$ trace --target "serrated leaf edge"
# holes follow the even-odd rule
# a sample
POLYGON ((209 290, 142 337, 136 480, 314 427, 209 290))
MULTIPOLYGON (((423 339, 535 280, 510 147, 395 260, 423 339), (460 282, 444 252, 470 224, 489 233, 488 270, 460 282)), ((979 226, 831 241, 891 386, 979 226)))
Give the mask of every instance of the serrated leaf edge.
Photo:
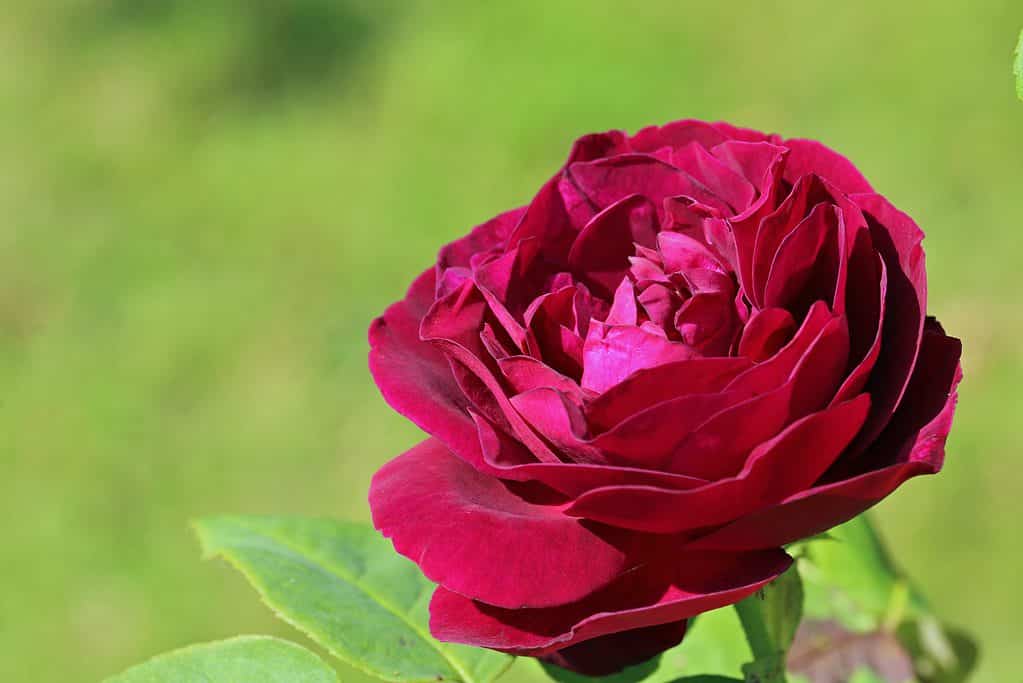
POLYGON ((240 635, 225 639, 191 644, 186 646, 155 655, 121 672, 110 676, 104 679, 103 683, 113 683, 140 667, 156 663, 198 650, 236 643, 257 642, 271 642, 285 646, 295 651, 301 652, 311 657, 323 665, 324 669, 333 673, 335 682, 338 680, 336 672, 316 653, 296 643, 284 639, 263 635, 240 635))
MULTIPOLYGON (((261 530, 256 530, 245 523, 246 517, 220 516, 192 521, 192 526, 198 537, 204 560, 220 557, 241 574, 257 592, 262 602, 276 616, 311 639, 335 657, 359 670, 382 679, 396 683, 436 683, 436 678, 409 679, 399 678, 358 661, 350 654, 339 651, 327 644, 325 636, 314 629, 299 623, 271 601, 261 581, 226 550, 213 549, 203 525, 211 522, 228 521, 238 524, 250 532, 277 543, 300 556, 306 554, 321 561, 316 567, 354 586, 386 610, 396 616, 438 653, 464 683, 486 683, 486 681, 478 681, 469 674, 459 662, 439 647, 430 635, 399 610, 351 577, 329 566, 313 553, 309 553, 274 535, 261 530)), ((502 669, 498 675, 503 674, 506 669, 502 669)))

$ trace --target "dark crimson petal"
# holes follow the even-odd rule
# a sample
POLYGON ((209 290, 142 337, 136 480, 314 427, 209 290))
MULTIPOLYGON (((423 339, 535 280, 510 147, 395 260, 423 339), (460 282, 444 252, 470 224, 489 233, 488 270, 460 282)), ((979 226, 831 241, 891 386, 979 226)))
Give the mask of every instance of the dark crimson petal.
POLYGON ((535 340, 536 349, 543 361, 564 374, 577 378, 581 375, 583 340, 573 331, 576 327, 574 306, 577 290, 575 286, 571 285, 540 296, 531 303, 525 313, 525 321, 535 340))
POLYGON ((796 323, 792 316, 787 310, 780 308, 769 308, 756 311, 744 327, 738 348, 739 357, 745 357, 755 362, 763 361, 777 353, 791 338, 796 329, 796 323))
POLYGON ((864 277, 854 276, 850 290, 853 294, 848 298, 856 300, 856 304, 850 304, 848 308, 850 329, 850 361, 855 363, 833 400, 837 402, 855 395, 864 389, 881 351, 883 329, 882 324, 886 313, 885 303, 887 288, 887 269, 882 259, 876 253, 871 253, 870 258, 876 261, 877 281, 873 281, 873 273, 865 274, 866 268, 861 263, 857 271, 864 272, 864 277), (873 337, 868 348, 861 352, 853 346, 856 342, 856 333, 862 334, 873 330, 873 337))
POLYGON ((393 541, 396 551, 416 562, 427 577, 456 593, 512 609, 560 605, 581 599, 611 582, 635 563, 620 541, 617 545, 573 518, 563 515, 558 507, 530 504, 511 492, 498 480, 482 474, 452 454, 438 441, 430 438, 382 467, 372 479, 369 497, 374 526, 393 541))
POLYGON ((649 200, 637 193, 625 197, 604 209, 593 217, 578 234, 571 248, 568 259, 571 270, 582 280, 591 285, 596 293, 608 296, 614 291, 629 268, 629 257, 633 255, 635 243, 649 248, 655 245, 657 222, 655 209, 649 200))
POLYGON ((710 153, 705 146, 694 142, 684 147, 676 148, 671 156, 672 164, 698 179, 713 193, 728 205, 730 215, 741 213, 752 204, 757 195, 756 190, 746 178, 720 159, 710 153))
POLYGON ((869 396, 864 394, 851 401, 815 413, 793 423, 777 436, 755 448, 743 470, 735 476, 687 490, 672 490, 650 486, 621 486, 596 489, 582 495, 566 509, 567 514, 624 528, 653 533, 672 534, 722 524, 779 501, 813 484, 835 461, 853 438, 865 419, 869 406, 869 396))
MULTIPOLYGON (((484 317, 489 309, 483 297, 471 282, 466 282, 462 288, 435 302, 425 316, 420 327, 420 335, 423 340, 431 343, 479 381, 481 396, 484 390, 513 430, 517 438, 529 448, 540 461, 557 462, 558 458, 523 421, 506 396, 503 388, 491 369, 483 359, 489 357, 489 353, 481 340, 480 332, 484 324, 484 317)), ((408 391, 421 399, 415 387, 409 387, 408 391)))
POLYGON ((816 291, 811 288, 812 300, 832 301, 835 291, 839 257, 838 248, 838 234, 842 227, 841 212, 834 205, 818 204, 805 219, 783 238, 778 247, 763 286, 763 306, 793 309, 799 298, 804 295, 808 283, 813 282, 815 273, 823 269, 829 271, 825 276, 824 288, 816 291))
MULTIPOLYGON (((747 398, 748 394, 738 391, 686 395, 660 403, 630 416, 607 431, 593 438, 591 442, 611 464, 663 469, 667 460, 689 434, 699 425, 716 413, 747 398)), ((687 476, 695 476, 688 472, 678 472, 687 476)))
POLYGON ((605 459, 600 450, 588 441, 587 427, 581 407, 573 402, 568 395, 550 388, 537 388, 512 397, 511 402, 517 412, 565 458, 578 462, 604 463, 605 459))
POLYGON ((583 413, 567 396, 554 390, 540 388, 512 397, 512 404, 527 421, 565 456, 579 462, 610 464, 628 467, 656 468, 662 465, 682 440, 699 424, 715 413, 748 397, 738 392, 729 392, 687 395, 658 404, 631 416, 600 435, 590 438, 583 413))
POLYGON ((743 358, 695 358, 667 364, 635 372, 630 377, 614 386, 591 401, 586 408, 587 420, 592 428, 605 431, 632 415, 658 404, 684 395, 719 392, 737 375, 751 366, 750 362, 743 358))
POLYGON ((389 307, 384 315, 374 321, 369 332, 370 347, 369 364, 374 380, 388 404, 429 434, 434 435, 462 458, 479 458, 479 447, 473 423, 466 410, 470 404, 458 387, 445 356, 431 344, 421 341, 419 335, 420 321, 433 300, 435 270, 431 268, 419 276, 410 288, 405 299, 389 307))
POLYGON ((648 485, 676 489, 692 488, 708 483, 704 480, 669 473, 643 469, 582 463, 536 463, 527 449, 509 437, 482 416, 474 415, 477 424, 482 452, 482 460, 470 463, 482 472, 511 481, 537 481, 571 498, 576 497, 589 490, 605 486, 622 485, 648 485))
POLYGON ((733 140, 722 143, 712 149, 713 155, 745 178, 757 191, 758 199, 750 204, 739 216, 750 215, 762 208, 762 203, 772 201, 775 190, 787 152, 786 148, 766 142, 748 142, 733 140))
POLYGON ((958 363, 961 352, 961 343, 958 339, 947 336, 939 323, 933 318, 927 318, 914 374, 897 411, 885 429, 865 453, 849 452, 828 475, 829 480, 844 478, 867 470, 885 467, 901 461, 913 435, 918 431, 928 418, 943 409, 961 373, 958 363))
POLYGON ((755 396, 749 400, 724 410, 704 422, 677 446, 666 468, 671 471, 712 480, 733 475, 741 469, 751 449, 779 432, 785 425, 827 405, 833 398, 841 382, 848 356, 848 337, 843 320, 834 319, 826 325, 781 387, 755 396))
POLYGON ((630 145, 636 152, 652 152, 665 147, 682 147, 695 142, 709 149, 735 136, 734 132, 742 130, 723 124, 712 124, 695 120, 681 120, 661 126, 652 126, 641 129, 628 140, 630 145))
POLYGON ((828 324, 835 320, 824 302, 817 302, 809 310, 802 324, 790 341, 776 354, 739 375, 729 384, 729 388, 741 387, 755 393, 760 393, 771 390, 783 384, 804 355, 828 324))
POLYGON ((728 206, 705 186, 687 173, 653 156, 645 154, 624 154, 619 156, 569 165, 568 172, 576 186, 598 207, 607 207, 631 195, 640 194, 652 202, 661 216, 664 198, 680 195, 686 195, 720 211, 727 212, 728 206))
POLYGON ((551 388, 570 396, 574 401, 582 403, 586 394, 573 379, 560 373, 536 359, 526 356, 510 356, 497 361, 502 373, 515 393, 524 393, 533 389, 542 388, 551 388))
POLYGON ((719 292, 697 293, 687 300, 676 314, 674 324, 682 342, 703 356, 711 357, 727 355, 738 333, 738 320, 735 312, 731 295, 719 292))
POLYGON ((851 197, 868 217, 872 243, 884 261, 887 272, 887 287, 880 353, 866 386, 874 398, 872 414, 852 449, 859 450, 866 448, 886 426, 900 401, 911 377, 922 334, 926 308, 926 278, 924 253, 920 243, 924 235, 910 217, 899 211, 880 195, 870 194, 851 197))
POLYGON ((442 270, 453 267, 469 268, 471 258, 476 254, 503 247, 509 236, 520 220, 525 211, 525 206, 504 213, 474 228, 470 234, 443 247, 438 256, 437 267, 442 270))
POLYGON ((626 631, 599 637, 559 650, 543 657, 545 661, 587 676, 606 676, 643 662, 673 647, 682 641, 686 631, 687 620, 626 631))
MULTIPOLYGON (((883 499, 910 477, 938 472, 943 465, 945 443, 951 426, 957 398, 956 387, 962 376, 959 366, 961 345, 957 339, 938 334, 925 336, 921 358, 903 403, 884 435, 853 464, 860 463, 854 471, 863 473, 836 481, 830 472, 826 481, 799 493, 776 505, 738 520, 710 533, 692 544, 697 548, 738 550, 779 546, 823 532, 856 516, 883 499), (886 461, 893 464, 874 470, 865 470, 865 466, 886 461)), ((848 467, 848 451, 836 465, 839 471, 848 467)))
POLYGON ((618 580, 585 600, 547 609, 502 609, 468 599, 442 587, 436 590, 430 605, 432 633, 441 641, 462 643, 531 656, 540 656, 599 637, 630 630, 677 622, 707 611, 732 604, 755 592, 786 570, 793 562, 783 551, 777 550, 737 554, 705 552, 691 554, 669 542, 660 544, 662 559, 622 575, 618 580))
POLYGON ((788 139, 783 144, 790 150, 785 169, 785 179, 791 183, 808 174, 813 173, 824 177, 846 194, 874 192, 871 185, 848 159, 816 141, 803 139, 788 139))
POLYGON ((763 298, 772 264, 783 240, 806 221, 810 213, 817 205, 830 203, 831 197, 825 185, 817 176, 809 175, 801 178, 777 209, 765 217, 757 228, 752 253, 745 255, 740 253, 741 269, 740 275, 748 296, 760 307, 764 307, 763 298))
POLYGON ((781 145, 781 138, 776 134, 766 134, 754 129, 736 126, 728 123, 719 121, 710 124, 713 128, 730 137, 743 142, 766 142, 776 146, 781 145))
POLYGON ((548 263, 560 266, 567 262, 567 256, 576 232, 558 189, 557 175, 543 186, 526 209, 521 219, 508 239, 506 249, 512 249, 527 241, 535 241, 537 251, 541 252, 548 263))
MULTIPOLYGON (((566 164, 611 156, 631 151, 625 135, 620 131, 615 130, 605 133, 587 135, 577 140, 566 164)), ((559 173, 557 186, 572 225, 578 229, 588 223, 599 210, 575 185, 568 174, 559 173)))

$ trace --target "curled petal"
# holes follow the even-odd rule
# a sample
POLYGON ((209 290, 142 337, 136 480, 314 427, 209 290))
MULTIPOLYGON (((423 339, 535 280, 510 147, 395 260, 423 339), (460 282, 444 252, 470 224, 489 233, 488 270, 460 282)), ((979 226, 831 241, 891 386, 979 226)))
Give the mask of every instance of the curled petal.
POLYGON ((653 533, 672 534, 723 524, 779 501, 813 483, 830 467, 853 438, 865 419, 869 405, 869 396, 862 395, 853 400, 813 414, 795 422, 774 438, 758 446, 751 455, 745 467, 738 475, 686 490, 671 490, 650 486, 622 486, 597 489, 582 495, 567 508, 565 513, 624 528, 653 533))
POLYGON ((441 443, 431 438, 383 466, 372 479, 370 499, 374 526, 393 541, 396 551, 416 562, 427 577, 456 593, 506 608, 547 607, 576 601, 607 585, 636 562, 625 549, 628 540, 614 542, 552 506, 531 504, 513 493, 497 479, 482 474, 451 454, 441 443))
POLYGON ((734 603, 755 592, 790 566, 791 558, 779 550, 737 554, 708 552, 693 554, 664 542, 662 561, 646 565, 621 576, 617 581, 585 600, 547 609, 506 610, 472 600, 439 587, 431 600, 431 632, 440 640, 496 649, 515 654, 540 656, 605 635, 677 622, 703 612, 734 603))
POLYGON ((935 333, 925 337, 925 346, 904 403, 879 441, 849 463, 847 453, 818 485, 795 494, 775 505, 732 522, 696 541, 692 547, 714 549, 741 549, 779 546, 823 532, 858 515, 884 498, 910 477, 938 472, 943 464, 945 443, 951 427, 957 397, 956 387, 962 376, 959 367, 960 344, 956 339, 935 333), (870 469, 871 464, 891 463, 877 469, 870 469))
POLYGON ((422 429, 442 441, 459 456, 471 459, 479 457, 479 448, 472 421, 467 412, 470 403, 458 386, 444 354, 430 344, 420 340, 419 329, 422 317, 432 301, 435 277, 433 268, 422 274, 412 285, 405 299, 393 305, 379 318, 374 321, 369 332, 370 345, 369 364, 374 379, 387 403, 422 429))

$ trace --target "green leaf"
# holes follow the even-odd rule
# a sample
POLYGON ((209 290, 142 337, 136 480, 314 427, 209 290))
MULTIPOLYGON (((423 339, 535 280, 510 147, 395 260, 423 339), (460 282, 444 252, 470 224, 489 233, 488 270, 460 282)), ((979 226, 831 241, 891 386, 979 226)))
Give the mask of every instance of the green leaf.
POLYGON ((108 679, 104 683, 181 683, 185 682, 224 683, 337 683, 336 674, 315 654, 293 643, 265 636, 241 636, 224 641, 195 645, 161 655, 108 679))
POLYGON ((913 662, 917 678, 924 683, 962 683, 974 668, 977 657, 977 646, 962 632, 942 624, 933 614, 927 600, 908 578, 897 569, 867 516, 861 516, 834 529, 830 533, 835 540, 808 543, 798 564, 806 592, 805 611, 812 619, 837 622, 850 631, 868 637, 895 634, 913 662))
POLYGON ((1015 55, 1014 67, 1014 71, 1016 79, 1016 86, 1017 94, 1020 100, 1023 100, 1023 32, 1021 32, 1015 55))
POLYGON ((800 561, 799 568, 806 585, 806 611, 808 615, 822 619, 834 618, 853 630, 873 630, 887 612, 898 577, 897 573, 879 537, 864 515, 831 530, 830 535, 833 540, 814 542, 805 548, 805 557, 800 561))
POLYGON ((643 663, 629 667, 618 673, 606 676, 593 677, 581 675, 546 662, 539 662, 540 667, 552 679, 560 683, 653 683, 660 668, 661 656, 657 656, 643 663))
POLYGON ((699 675, 697 676, 689 676, 676 679, 670 683, 743 683, 742 679, 737 679, 723 676, 713 675, 699 675))
POLYGON ((804 595, 801 578, 795 566, 766 586, 762 591, 761 610, 768 635, 777 651, 788 652, 802 617, 804 595))
POLYGON ((206 557, 222 556, 251 582, 269 607, 338 658, 363 671, 388 681, 421 682, 457 681, 463 683, 490 683, 506 670, 513 658, 493 651, 437 642, 428 632, 428 603, 433 585, 424 578, 416 566, 396 553, 389 543, 368 526, 324 519, 261 517, 220 517, 201 520, 195 524, 206 557))
POLYGON ((943 625, 932 617, 924 617, 917 620, 906 622, 899 626, 897 634, 899 639, 907 649, 915 655, 915 664, 918 676, 925 683, 962 683, 968 679, 977 662, 978 648, 975 642, 966 634, 960 630, 943 625))

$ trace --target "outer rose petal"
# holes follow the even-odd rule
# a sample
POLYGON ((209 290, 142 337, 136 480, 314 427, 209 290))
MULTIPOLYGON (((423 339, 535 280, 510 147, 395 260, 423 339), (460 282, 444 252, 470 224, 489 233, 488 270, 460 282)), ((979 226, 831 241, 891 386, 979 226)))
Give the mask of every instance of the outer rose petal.
POLYGON ((726 553, 673 551, 658 565, 648 565, 626 574, 603 590, 584 600, 552 608, 511 610, 498 608, 463 597, 441 587, 434 594, 431 604, 431 632, 441 641, 458 642, 524 655, 541 656, 581 642, 615 633, 680 621, 706 611, 732 604, 753 593, 786 570, 793 562, 781 549, 737 554, 726 553))
POLYGON ((405 299, 393 305, 379 318, 374 321, 369 332, 370 347, 369 366, 375 381, 387 403, 422 429, 441 440, 459 456, 471 459, 478 457, 479 448, 474 425, 466 410, 469 403, 455 381, 445 356, 437 349, 419 338, 420 321, 432 302, 435 274, 432 268, 419 276, 410 288, 405 299))
POLYGON ((638 561, 624 549, 636 536, 615 542, 562 513, 558 507, 530 504, 507 489, 499 480, 480 473, 450 453, 440 442, 431 438, 383 466, 372 479, 369 498, 374 526, 393 541, 397 551, 416 562, 428 578, 455 592, 507 608, 544 607, 577 601, 611 582, 638 561))
POLYGON ((545 656, 544 660, 570 670, 589 676, 607 676, 627 667, 641 663, 678 644, 684 637, 688 621, 682 620, 677 622, 626 631, 599 637, 562 649, 545 656))
POLYGON ((925 336, 919 364, 905 398, 904 404, 878 442, 860 457, 872 462, 888 458, 896 463, 877 469, 858 468, 862 474, 809 488, 776 505, 727 525, 694 542, 691 547, 733 550, 779 546, 820 533, 861 513, 881 500, 910 477, 939 472, 943 463, 945 442, 950 431, 957 398, 956 387, 962 376, 959 364, 961 345, 957 339, 935 333, 925 336))
POLYGON ((783 144, 790 150, 784 177, 790 182, 794 182, 800 177, 809 173, 814 173, 827 179, 846 194, 874 192, 871 185, 848 159, 816 141, 803 139, 788 139, 783 144))

